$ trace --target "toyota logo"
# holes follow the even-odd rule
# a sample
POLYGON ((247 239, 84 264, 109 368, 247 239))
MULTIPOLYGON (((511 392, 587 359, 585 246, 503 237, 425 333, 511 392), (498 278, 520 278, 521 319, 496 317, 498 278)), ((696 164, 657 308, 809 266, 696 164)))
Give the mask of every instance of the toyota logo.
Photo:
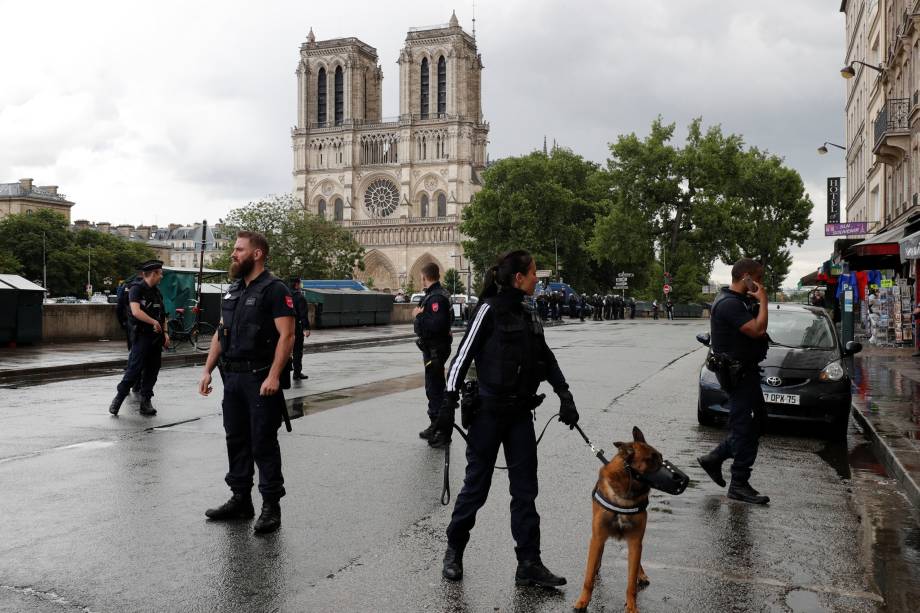
POLYGON ((765 379, 765 383, 773 387, 778 387, 782 385, 782 378, 775 376, 770 376, 765 379))

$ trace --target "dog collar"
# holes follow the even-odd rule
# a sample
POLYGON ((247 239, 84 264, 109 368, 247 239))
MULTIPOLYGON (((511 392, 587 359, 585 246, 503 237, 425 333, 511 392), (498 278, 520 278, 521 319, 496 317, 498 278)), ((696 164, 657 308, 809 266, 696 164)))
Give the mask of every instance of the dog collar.
POLYGON ((645 511, 648 506, 648 502, 647 501, 640 503, 634 507, 621 507, 613 503, 604 497, 595 487, 592 493, 592 499, 607 510, 619 514, 637 514, 645 511))

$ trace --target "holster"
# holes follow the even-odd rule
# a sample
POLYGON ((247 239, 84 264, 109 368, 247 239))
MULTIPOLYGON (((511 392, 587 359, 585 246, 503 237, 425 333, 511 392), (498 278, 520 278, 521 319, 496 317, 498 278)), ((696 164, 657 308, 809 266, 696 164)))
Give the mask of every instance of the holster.
POLYGON ((743 363, 739 361, 730 359, 727 355, 710 352, 706 360, 706 367, 714 373, 720 385, 724 391, 729 392, 734 390, 750 369, 743 363))
POLYGON ((460 411, 461 409, 461 426, 467 430, 481 407, 478 384, 477 380, 468 380, 463 385, 461 392, 460 411))

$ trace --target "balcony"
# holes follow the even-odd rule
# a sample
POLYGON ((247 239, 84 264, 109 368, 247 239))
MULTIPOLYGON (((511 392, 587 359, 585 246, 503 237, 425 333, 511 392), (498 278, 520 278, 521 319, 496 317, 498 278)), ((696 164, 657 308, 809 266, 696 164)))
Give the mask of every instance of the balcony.
POLYGON ((888 100, 877 116, 874 123, 874 143, 873 152, 878 160, 887 164, 897 164, 907 155, 910 145, 910 135, 909 122, 910 98, 894 98, 888 100))

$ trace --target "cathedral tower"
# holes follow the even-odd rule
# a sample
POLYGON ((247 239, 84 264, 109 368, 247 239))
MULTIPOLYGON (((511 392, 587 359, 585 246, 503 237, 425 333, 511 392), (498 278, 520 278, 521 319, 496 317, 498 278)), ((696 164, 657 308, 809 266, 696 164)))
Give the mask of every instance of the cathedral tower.
POLYGON ((481 185, 479 173, 485 168, 488 125, 482 119, 480 84, 481 62, 473 37, 461 28, 455 14, 447 24, 410 29, 398 59, 400 74, 399 117, 381 118, 381 74, 375 49, 355 38, 316 41, 312 29, 301 49, 297 75, 298 124, 293 130, 295 192, 309 211, 345 225, 366 249, 365 271, 355 276, 373 279, 376 288, 393 290, 406 285, 409 279, 419 288, 421 266, 434 260, 443 271, 459 264, 453 257, 462 253, 458 226, 462 210, 481 185))

